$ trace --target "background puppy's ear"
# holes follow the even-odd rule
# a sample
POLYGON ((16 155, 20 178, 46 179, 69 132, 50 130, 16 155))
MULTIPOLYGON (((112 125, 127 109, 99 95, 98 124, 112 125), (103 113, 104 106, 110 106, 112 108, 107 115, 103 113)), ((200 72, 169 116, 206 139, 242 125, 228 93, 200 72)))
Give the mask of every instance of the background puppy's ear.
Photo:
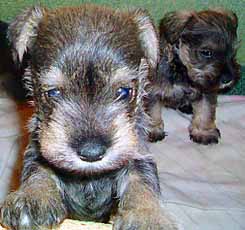
POLYGON ((231 26, 236 30, 237 30, 238 24, 238 18, 235 12, 232 11, 227 9, 221 8, 214 8, 216 9, 211 9, 209 10, 214 11, 225 16, 231 20, 231 26))
POLYGON ((194 16, 194 12, 188 11, 179 11, 177 12, 173 12, 167 13, 164 17, 160 22, 159 29, 160 34, 160 38, 161 42, 166 43, 174 44, 179 38, 181 34, 185 28, 189 21, 190 22, 194 16))
POLYGON ((43 17, 45 9, 42 8, 38 6, 36 6, 28 9, 24 11, 14 19, 14 20, 9 26, 8 33, 7 35, 11 45, 13 54, 13 58, 15 62, 22 62, 23 56, 25 52, 29 49, 30 49, 37 34, 37 30, 39 22, 40 22, 43 17))
POLYGON ((154 25, 152 20, 146 10, 138 9, 133 12, 135 22, 137 23, 139 31, 139 36, 143 49, 144 53, 145 51, 145 56, 150 65, 154 68, 156 67, 158 62, 159 56, 159 42, 158 33, 157 33, 154 25))
POLYGON ((234 25, 235 30, 237 30, 238 24, 238 19, 237 15, 233 12, 228 10, 229 11, 226 11, 228 16, 229 16, 232 22, 233 27, 234 25))

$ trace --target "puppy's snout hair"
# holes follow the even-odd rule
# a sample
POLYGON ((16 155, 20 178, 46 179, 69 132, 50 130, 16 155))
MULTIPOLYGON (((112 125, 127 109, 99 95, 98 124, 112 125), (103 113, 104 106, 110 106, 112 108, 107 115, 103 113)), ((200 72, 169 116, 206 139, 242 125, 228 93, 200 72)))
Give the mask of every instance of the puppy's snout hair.
POLYGON ((70 171, 74 170, 81 173, 87 171, 91 172, 96 168, 97 173, 106 169, 110 170, 120 168, 122 163, 128 156, 124 152, 130 152, 130 148, 131 148, 137 151, 137 143, 133 125, 130 122, 128 117, 126 116, 127 112, 126 108, 120 103, 109 106, 100 105, 96 106, 83 103, 77 103, 69 101, 64 101, 60 104, 57 104, 51 115, 51 119, 46 125, 45 121, 40 128, 40 144, 43 154, 43 156, 56 166, 70 171), (127 146, 124 146, 125 136, 130 133, 132 137, 127 139, 127 146), (85 163, 91 161, 91 165, 85 163), (124 109, 125 113, 121 113, 124 109))

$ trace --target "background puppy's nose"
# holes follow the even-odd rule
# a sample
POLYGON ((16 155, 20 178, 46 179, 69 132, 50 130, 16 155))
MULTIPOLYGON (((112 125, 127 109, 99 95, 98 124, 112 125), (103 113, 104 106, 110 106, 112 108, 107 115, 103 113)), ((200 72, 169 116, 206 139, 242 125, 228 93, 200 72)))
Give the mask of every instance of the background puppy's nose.
POLYGON ((106 152, 106 146, 100 143, 90 142, 88 143, 83 144, 78 153, 82 160, 91 162, 101 160, 106 152))
POLYGON ((221 83, 223 84, 227 84, 231 82, 235 77, 234 68, 230 65, 232 64, 227 63, 225 66, 224 70, 223 68, 223 73, 221 75, 221 83))
POLYGON ((230 83, 233 79, 233 77, 231 73, 224 73, 221 77, 221 82, 222 84, 226 84, 230 83))

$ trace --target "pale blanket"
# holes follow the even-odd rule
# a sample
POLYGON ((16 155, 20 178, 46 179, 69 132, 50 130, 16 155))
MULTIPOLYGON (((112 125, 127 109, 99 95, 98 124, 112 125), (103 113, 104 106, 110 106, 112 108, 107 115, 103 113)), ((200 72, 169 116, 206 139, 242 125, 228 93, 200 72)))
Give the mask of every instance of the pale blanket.
POLYGON ((245 229, 245 97, 233 96, 224 96, 219 99, 219 104, 217 112, 217 125, 221 132, 222 137, 218 145, 213 145, 205 146, 193 143, 189 139, 187 128, 190 122, 190 116, 186 116, 170 109, 162 112, 165 120, 165 124, 168 135, 164 141, 151 145, 151 150, 154 154, 157 161, 163 194, 167 207, 177 218, 183 225, 184 229, 193 230, 240 230, 245 229))

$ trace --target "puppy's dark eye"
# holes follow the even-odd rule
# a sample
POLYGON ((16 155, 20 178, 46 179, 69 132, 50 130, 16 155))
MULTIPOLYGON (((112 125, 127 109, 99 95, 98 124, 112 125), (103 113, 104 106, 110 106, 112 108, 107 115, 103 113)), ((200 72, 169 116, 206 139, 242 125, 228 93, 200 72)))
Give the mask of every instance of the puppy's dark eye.
POLYGON ((212 58, 213 56, 213 52, 209 50, 200 50, 201 57, 202 56, 205 58, 212 58))
POLYGON ((46 95, 50 98, 55 98, 60 96, 61 95, 61 91, 59 89, 55 88, 53 89, 51 89, 46 92, 46 95))
POLYGON ((117 89, 116 96, 116 100, 123 100, 130 99, 132 95, 132 88, 121 87, 117 89))

